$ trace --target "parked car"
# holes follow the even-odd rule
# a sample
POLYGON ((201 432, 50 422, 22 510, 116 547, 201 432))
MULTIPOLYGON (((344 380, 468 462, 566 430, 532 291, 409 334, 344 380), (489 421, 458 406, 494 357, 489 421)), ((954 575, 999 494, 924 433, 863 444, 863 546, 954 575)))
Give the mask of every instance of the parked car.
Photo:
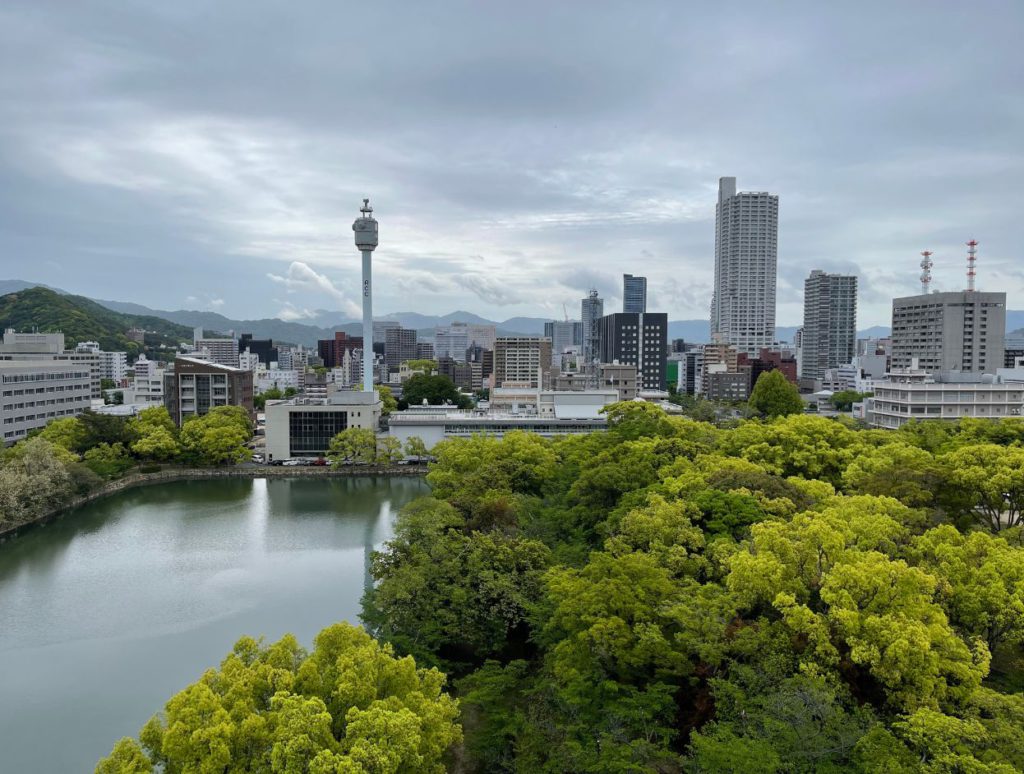
POLYGON ((252 462, 256 463, 260 463, 260 464, 264 462, 264 457, 261 453, 256 453, 252 455, 252 462))
POLYGON ((303 460, 295 458, 290 459, 286 459, 281 463, 285 466, 301 466, 305 464, 303 460))
POLYGON ((317 466, 327 466, 328 464, 327 459, 321 457, 312 461, 312 465, 317 466))
POLYGON ((276 460, 270 460, 268 464, 272 466, 281 466, 285 464, 285 460, 281 460, 280 459, 276 460))

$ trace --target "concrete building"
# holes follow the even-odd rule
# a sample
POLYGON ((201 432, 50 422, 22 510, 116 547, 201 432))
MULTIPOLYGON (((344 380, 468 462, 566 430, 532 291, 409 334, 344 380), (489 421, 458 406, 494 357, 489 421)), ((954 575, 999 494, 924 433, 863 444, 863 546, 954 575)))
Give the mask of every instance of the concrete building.
POLYGON ((723 364, 712 364, 705 373, 702 388, 704 398, 715 401, 732 402, 748 400, 750 389, 750 375, 746 371, 732 372, 725 372, 723 364))
MULTIPOLYGON (((474 370, 471 363, 458 361, 450 357, 445 356, 437 360, 438 366, 438 375, 449 378, 459 390, 470 391, 474 389, 474 370)), ((477 371, 479 374, 479 367, 477 371)))
POLYGON ((810 380, 822 380, 827 369, 832 369, 851 363, 856 351, 857 276, 831 274, 814 269, 805 281, 804 298, 804 319, 801 342, 802 350, 800 378, 810 380))
POLYGON ((242 333, 238 340, 238 351, 240 354, 247 351, 256 356, 265 367, 269 368, 271 364, 276 362, 280 364, 280 356, 278 348, 275 347, 272 339, 254 339, 252 334, 248 333, 242 333))
POLYGON ((0 347, 0 360, 26 361, 31 360, 49 360, 88 365, 90 370, 91 400, 102 400, 101 381, 101 367, 99 355, 91 351, 78 351, 65 349, 64 333, 27 333, 17 332, 12 329, 6 329, 0 347))
POLYGON ((615 313, 601 318, 599 322, 599 357, 601 363, 619 363, 633 365, 637 370, 640 390, 666 390, 667 327, 668 329, 667 313, 630 314, 626 313, 615 313))
POLYGON ((328 452, 331 439, 338 433, 351 427, 376 431, 380 420, 382 406, 378 392, 350 391, 330 391, 325 399, 297 399, 286 401, 268 401, 265 410, 265 428, 267 461, 307 457, 322 457, 328 452))
POLYGON ((417 348, 416 359, 420 359, 431 360, 435 359, 435 352, 433 343, 429 342, 421 342, 417 341, 417 348))
POLYGON ((588 365, 599 359, 600 346, 599 321, 604 315, 603 299, 599 298, 597 290, 591 290, 586 298, 582 299, 581 306, 581 321, 582 351, 584 362, 588 365))
POLYGON ((454 322, 448 325, 437 326, 435 330, 434 353, 436 358, 449 357, 460 362, 465 362, 467 350, 475 346, 488 350, 493 350, 496 338, 496 331, 495 326, 486 324, 470 324, 462 322, 454 322))
POLYGON ((418 352, 417 345, 417 334, 416 330, 399 327, 387 328, 385 336, 385 348, 384 355, 388 373, 397 373, 402 362, 417 359, 418 352))
POLYGON ((551 368, 551 340, 546 338, 526 337, 498 337, 494 344, 494 387, 514 386, 538 388, 545 386, 545 379, 551 368))
POLYGON ((578 392, 587 391, 615 391, 618 401, 632 400, 638 397, 639 391, 636 366, 630 364, 608 363, 599 363, 588 373, 565 373, 552 376, 552 389, 559 392, 566 391, 578 392))
POLYGON ((1001 292, 955 291, 897 298, 893 300, 891 370, 896 371, 909 371, 915 359, 920 369, 930 373, 953 371, 994 374, 1003 364, 1006 314, 1006 294, 1001 292))
POLYGON ((160 362, 148 360, 144 355, 140 355, 133 366, 134 378, 134 403, 144 404, 148 407, 164 405, 164 386, 165 370, 160 362))
POLYGON ((1010 334, 1005 338, 1004 347, 1004 367, 1009 368, 1014 368, 1018 360, 1024 356, 1024 333, 1019 331, 1014 334, 1010 334))
POLYGON ((251 417, 255 417, 253 398, 253 372, 188 356, 177 356, 173 371, 165 372, 164 390, 165 403, 172 418, 180 427, 188 417, 205 415, 212 408, 229 405, 242 406, 251 417))
POLYGON ((739 373, 738 360, 739 354, 734 346, 725 342, 721 334, 715 334, 713 343, 705 345, 703 351, 700 386, 698 394, 708 398, 710 392, 720 393, 724 390, 733 391, 733 385, 731 381, 728 386, 720 386, 712 390, 709 378, 709 374, 720 374, 724 373, 733 374, 739 373))
POLYGON ((719 193, 716 208, 715 257, 715 282, 711 310, 711 335, 718 334, 740 351, 754 357, 761 348, 771 347, 775 339, 778 208, 778 196, 765 192, 736 192, 736 177, 724 177, 719 179, 719 193))
POLYGON ((203 338, 195 340, 195 356, 208 358, 210 362, 234 368, 239 368, 239 353, 236 340, 232 338, 203 338))
POLYGON ((966 417, 996 419, 1020 416, 1024 405, 1024 383, 1006 381, 994 374, 954 372, 931 374, 916 368, 900 371, 892 371, 887 379, 876 381, 869 411, 870 424, 876 428, 896 429, 913 420, 956 420, 966 417))
POLYGON ((29 359, 0 361, 0 426, 3 432, 3 441, 6 446, 23 440, 30 431, 41 428, 54 419, 75 416, 91 406, 92 373, 88 364, 82 362, 29 359))
POLYGON ((325 367, 329 369, 342 366, 346 354, 358 350, 361 354, 363 346, 363 336, 351 336, 343 331, 335 331, 333 339, 318 340, 317 352, 325 367))
POLYGON ((116 386, 126 386, 128 368, 127 353, 119 351, 103 351, 99 343, 95 341, 78 342, 75 348, 75 353, 95 355, 98 361, 100 379, 113 381, 116 386))
POLYGON ((618 402, 618 392, 614 390, 559 391, 522 388, 495 388, 490 391, 489 408, 490 413, 505 413, 577 419, 585 418, 592 419, 600 416, 600 410, 605 406, 618 402))
POLYGON ((301 372, 294 369, 285 369, 273 368, 271 369, 261 369, 255 372, 254 381, 254 393, 262 393, 274 388, 283 391, 290 388, 300 392, 304 386, 301 372))
POLYGON ((623 278, 623 313, 631 313, 642 314, 647 312, 647 278, 624 273, 623 278))
POLYGON ((704 348, 689 350, 683 353, 679 367, 677 391, 691 395, 700 394, 704 357, 704 348))
POLYGON ((580 346, 582 341, 582 325, 581 321, 565 320, 563 321, 550 321, 544 323, 544 337, 551 339, 552 345, 552 367, 561 370, 562 355, 580 346))

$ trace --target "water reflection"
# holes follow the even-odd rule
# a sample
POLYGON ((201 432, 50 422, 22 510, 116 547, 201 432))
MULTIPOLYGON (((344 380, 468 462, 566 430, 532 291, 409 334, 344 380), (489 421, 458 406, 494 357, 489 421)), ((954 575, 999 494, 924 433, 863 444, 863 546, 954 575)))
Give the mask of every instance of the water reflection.
POLYGON ((5 771, 86 771, 121 736, 134 733, 163 700, 218 662, 241 634, 265 635, 272 640, 291 630, 308 646, 317 630, 338 619, 357 620, 370 552, 391 534, 392 517, 406 503, 427 490, 419 479, 365 479, 221 480, 167 484, 130 491, 96 503, 0 547, 0 686, 13 701, 0 702, 0 743, 5 771), (61 744, 51 743, 54 726, 62 728, 61 744))

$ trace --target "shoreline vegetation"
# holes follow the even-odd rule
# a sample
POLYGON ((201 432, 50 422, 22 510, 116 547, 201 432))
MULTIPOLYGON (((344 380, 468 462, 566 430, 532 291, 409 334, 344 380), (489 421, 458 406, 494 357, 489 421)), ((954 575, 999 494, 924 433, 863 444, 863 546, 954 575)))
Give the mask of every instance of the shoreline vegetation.
POLYGON ((426 464, 363 466, 304 466, 290 467, 272 466, 250 467, 199 468, 191 467, 165 468, 147 473, 138 471, 130 472, 123 477, 104 483, 98 488, 59 505, 27 522, 10 526, 0 526, 0 544, 38 527, 61 519, 83 506, 127 490, 148 486, 179 481, 194 481, 224 478, 309 478, 397 476, 424 476, 428 473, 426 464))
MULTIPOLYGON (((474 773, 660 772, 664 774, 861 772, 1009 774, 1024 767, 1024 420, 911 423, 897 431, 859 430, 852 422, 795 414, 779 403, 777 418, 744 421, 729 429, 666 414, 651 404, 619 403, 607 408, 608 431, 553 439, 522 432, 442 441, 426 477, 432 491, 400 511, 392 538, 370 560, 373 583, 362 600, 363 634, 328 626, 309 653, 286 639, 272 646, 243 637, 222 664, 173 697, 135 739, 123 738, 95 769, 102 774, 193 770, 214 759, 218 770, 474 773), (394 665, 401 662, 402 681, 381 679, 394 665)), ((352 433, 337 442, 336 458, 359 458, 362 438, 352 433)))

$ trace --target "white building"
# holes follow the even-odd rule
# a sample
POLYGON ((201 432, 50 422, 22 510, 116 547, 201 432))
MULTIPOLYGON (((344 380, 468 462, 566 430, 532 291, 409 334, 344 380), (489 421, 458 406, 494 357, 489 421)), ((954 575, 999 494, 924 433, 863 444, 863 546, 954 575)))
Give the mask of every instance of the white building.
POLYGON ((0 360, 26 361, 31 360, 48 360, 70 362, 88 365, 90 370, 91 398, 95 400, 102 400, 100 366, 100 358, 95 352, 87 351, 65 350, 64 333, 22 333, 7 328, 0 344, 0 360))
POLYGON ((322 457, 329 449, 331 439, 341 431, 351 428, 369 429, 376 432, 380 419, 382 406, 378 392, 346 391, 331 391, 326 399, 315 400, 299 398, 287 401, 268 401, 265 410, 265 428, 267 461, 304 457, 322 457))
POLYGON ((133 387, 135 403, 150 405, 164 405, 164 380, 165 370, 158 362, 148 360, 144 355, 140 355, 133 368, 135 374, 133 387))
POLYGON ((91 406, 91 370, 86 363, 35 359, 0 361, 0 428, 2 428, 4 445, 9 445, 25 438, 29 431, 44 427, 50 420, 77 415, 91 406))
POLYGON ((256 372, 261 368, 261 361, 258 354, 252 353, 248 347, 244 352, 238 353, 238 367, 244 370, 256 372))
POLYGON ((571 391, 497 387, 490 390, 489 409, 494 412, 514 414, 532 414, 543 417, 553 417, 577 419, 585 418, 590 419, 600 417, 599 411, 604 407, 619 401, 619 394, 615 389, 571 391))
POLYGON ((997 375, 959 372, 948 372, 931 375, 921 370, 893 371, 888 379, 876 382, 870 412, 872 427, 895 429, 915 419, 957 420, 965 417, 997 419, 1021 415, 1024 404, 1024 383, 1005 381, 997 375))
POLYGON ((735 177, 722 177, 719 182, 719 194, 716 209, 715 260, 715 283, 711 309, 711 334, 721 334, 726 342, 752 357, 756 357, 761 348, 770 348, 775 340, 778 208, 778 196, 765 192, 737 192, 735 177))
POLYGON ((919 368, 934 373, 942 371, 957 371, 995 374, 997 368, 1003 367, 1006 317, 1006 294, 1002 292, 956 291, 897 298, 893 300, 891 366, 893 370, 907 370, 913 368, 912 361, 916 360, 919 368))
POLYGON ((261 369, 255 373, 254 392, 261 393, 274 388, 283 391, 289 388, 299 391, 301 387, 300 372, 293 369, 261 369))

